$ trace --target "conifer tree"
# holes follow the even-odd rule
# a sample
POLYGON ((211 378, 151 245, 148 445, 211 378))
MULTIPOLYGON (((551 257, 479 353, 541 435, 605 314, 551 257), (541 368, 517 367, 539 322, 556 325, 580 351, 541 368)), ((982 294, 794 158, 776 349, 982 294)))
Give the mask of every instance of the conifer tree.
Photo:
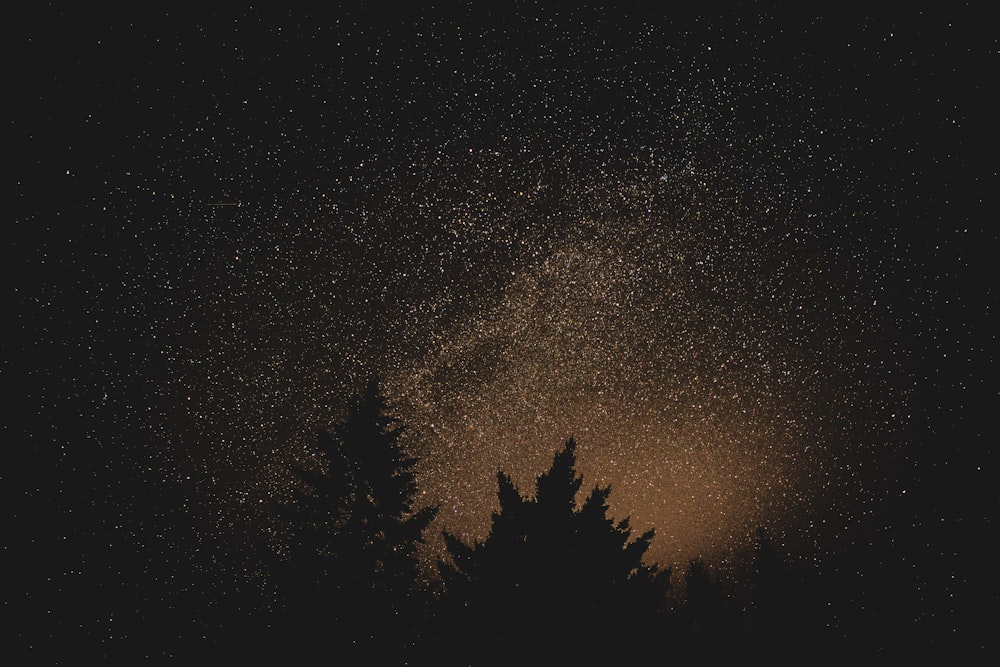
POLYGON ((582 659, 591 662, 602 655, 609 660, 620 652, 622 642, 641 641, 662 621, 670 573, 641 561, 653 537, 652 529, 632 540, 628 518, 615 522, 607 516, 610 487, 595 486, 581 504, 575 500, 583 479, 575 470, 576 443, 572 438, 554 457, 551 467, 537 478, 534 498, 523 497, 507 475, 498 471, 499 510, 493 514, 491 529, 485 540, 470 546, 448 533, 444 536, 452 562, 438 565, 445 586, 444 607, 455 662, 494 664, 566 663, 582 659), (524 654, 525 646, 537 646, 537 651, 524 654), (488 655, 481 652, 484 646, 492 647, 488 655))
MULTIPOLYGON (((373 381, 355 404, 345 421, 329 432, 320 431, 316 445, 323 469, 296 471, 309 490, 299 493, 294 503, 281 512, 288 519, 293 537, 283 576, 291 614, 300 631, 329 647, 340 646, 340 655, 356 654, 360 658, 391 662, 406 652, 417 621, 418 565, 417 550, 425 529, 437 512, 435 507, 416 508, 415 458, 406 454, 400 444, 401 427, 388 413, 377 383, 373 381)), ((299 635, 298 642, 309 640, 299 635)))

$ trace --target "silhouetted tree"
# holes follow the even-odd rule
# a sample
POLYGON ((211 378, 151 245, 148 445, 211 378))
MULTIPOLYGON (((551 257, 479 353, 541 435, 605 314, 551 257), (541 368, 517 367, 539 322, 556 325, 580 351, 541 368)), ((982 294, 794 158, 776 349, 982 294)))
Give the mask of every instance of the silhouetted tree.
POLYGON ((324 469, 297 471, 309 490, 298 494, 294 503, 284 508, 283 515, 291 522, 293 539, 282 577, 295 630, 290 641, 308 648, 312 641, 341 657, 364 655, 380 664, 400 661, 412 644, 418 605, 418 570, 417 549, 424 531, 437 512, 435 507, 415 509, 416 483, 413 468, 417 460, 404 452, 399 441, 402 428, 387 414, 385 401, 373 381, 351 410, 346 420, 329 432, 319 432, 317 447, 324 469))
POLYGON ((725 611, 725 593, 720 585, 713 578, 706 564, 701 559, 693 559, 689 563, 684 576, 685 582, 685 599, 688 618, 694 631, 712 634, 717 630, 722 622, 725 611))
POLYGON ((684 604, 680 610, 684 636, 679 643, 679 652, 688 658, 712 664, 718 664, 737 657, 738 651, 746 649, 740 641, 739 633, 741 629, 736 612, 732 605, 727 589, 713 575, 703 560, 694 559, 689 562, 684 575, 684 604))
POLYGON ((470 546, 446 532, 445 539, 452 562, 438 565, 445 585, 443 643, 456 662, 482 664, 567 663, 616 657, 631 644, 653 640, 652 631, 662 628, 670 573, 641 561, 653 537, 652 529, 632 541, 628 518, 616 523, 607 516, 610 487, 595 487, 581 505, 575 501, 583 479, 575 471, 575 442, 571 438, 555 457, 549 470, 537 477, 535 498, 524 498, 507 475, 498 471, 499 511, 493 513, 491 531, 484 541, 470 546))

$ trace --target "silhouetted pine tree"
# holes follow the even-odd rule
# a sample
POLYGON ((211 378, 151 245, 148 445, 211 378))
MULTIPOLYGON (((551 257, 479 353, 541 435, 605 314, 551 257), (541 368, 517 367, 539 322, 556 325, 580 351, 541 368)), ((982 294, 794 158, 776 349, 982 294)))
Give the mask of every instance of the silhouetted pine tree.
POLYGON ((717 664, 738 657, 738 652, 745 649, 740 634, 742 630, 738 615, 724 586, 711 572, 703 560, 694 558, 689 563, 684 575, 684 603, 680 611, 685 635, 679 643, 679 653, 690 659, 717 664))
POLYGON ((330 432, 319 432, 317 447, 324 464, 322 471, 297 471, 311 491, 299 494, 294 504, 284 508, 283 514, 291 522, 293 538, 281 581, 286 593, 293 629, 290 641, 306 651, 315 645, 342 657, 354 656, 383 664, 399 662, 414 642, 419 605, 417 547, 437 508, 414 509, 414 499, 417 491, 413 467, 417 460, 407 455, 398 443, 402 428, 386 413, 386 405, 376 383, 372 381, 345 421, 330 432))
POLYGON ((709 637, 720 629, 724 620, 726 609, 726 595, 719 583, 714 580, 706 564, 701 559, 695 559, 690 561, 684 576, 685 582, 685 607, 692 631, 709 637))
POLYGON ((626 647, 660 639, 653 633, 662 630, 670 572, 641 562, 653 536, 652 529, 632 541, 628 518, 616 523, 607 516, 610 487, 595 487, 581 505, 575 501, 583 479, 575 471, 575 443, 571 438, 554 458, 551 468, 537 478, 535 498, 523 498, 506 473, 498 472, 499 511, 493 514, 491 530, 485 541, 469 546, 447 532, 444 537, 453 562, 439 565, 445 589, 443 604, 442 647, 456 663, 497 664, 565 663, 617 658, 626 647))

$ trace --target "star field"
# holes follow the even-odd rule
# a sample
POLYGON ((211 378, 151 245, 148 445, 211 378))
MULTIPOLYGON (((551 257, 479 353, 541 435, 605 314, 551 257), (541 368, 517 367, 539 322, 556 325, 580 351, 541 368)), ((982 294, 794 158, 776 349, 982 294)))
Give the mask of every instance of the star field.
MULTIPOLYGON (((584 485, 611 484, 611 513, 656 533, 648 558, 678 568, 695 556, 723 568, 764 528, 793 556, 809 560, 862 548, 898 519, 917 532, 932 524, 954 539, 988 523, 986 501, 967 519, 955 499, 938 505, 924 479, 964 488, 970 505, 980 501, 990 463, 980 454, 985 432, 975 420, 988 399, 995 330, 977 324, 993 297, 980 255, 995 237, 983 224, 981 191, 996 169, 978 167, 984 120, 974 106, 996 65, 996 43, 976 34, 973 12, 816 17, 757 6, 666 14, 641 3, 627 10, 413 8, 388 18, 373 10, 93 19, 67 43, 65 66, 48 50, 73 19, 60 15, 26 47, 39 82, 28 76, 22 154, 30 158, 19 181, 12 257, 23 270, 11 285, 22 324, 8 366, 27 389, 21 399, 34 441, 54 437, 62 454, 39 444, 35 460, 76 461, 64 448, 79 437, 125 470, 183 488, 184 506, 206 543, 255 535, 280 549, 282 535, 270 509, 290 496, 296 466, 310 466, 316 430, 332 426, 373 372, 380 377, 417 464, 421 502, 442 508, 427 537, 426 565, 440 556, 442 528, 468 539, 485 537, 499 468, 525 492, 569 436, 575 437, 584 485)), ((947 596, 963 583, 956 549, 927 538, 927 550, 947 596)), ((100 516, 120 535, 145 521, 114 505, 100 516)), ((95 481, 117 476, 112 465, 92 472, 95 481)))
MULTIPOLYGON (((754 136, 761 145, 742 149, 738 105, 752 105, 758 83, 697 82, 698 63, 678 85, 676 69, 629 75, 631 122, 648 122, 634 136, 618 126, 610 111, 574 121, 561 116, 591 92, 573 62, 520 85, 541 95, 507 101, 510 91, 492 93, 531 120, 482 128, 479 106, 441 93, 445 115, 458 107, 464 121, 457 137, 419 139, 385 157, 374 147, 350 165, 310 164, 316 173, 271 205, 227 195, 173 219, 191 234, 221 234, 224 248, 202 269, 183 321, 166 325, 184 343, 168 350, 163 449, 179 452, 198 471, 207 496, 227 507, 281 495, 315 428, 328 424, 352 388, 351 374, 375 371, 384 376, 422 462, 421 481, 427 502, 443 505, 442 528, 479 537, 489 515, 496 467, 510 470, 525 486, 569 434, 581 441, 587 478, 614 485, 616 511, 664 531, 657 555, 677 562, 696 555, 716 556, 750 539, 759 524, 785 530, 786 516, 822 515, 831 498, 845 495, 839 460, 851 458, 849 444, 827 442, 850 428, 836 406, 874 400, 851 385, 851 373, 873 376, 869 348, 846 349, 845 340, 860 341, 866 322, 886 316, 864 287, 879 270, 854 246, 864 208, 823 210, 809 185, 789 182, 780 169, 837 172, 844 159, 815 145, 844 127, 819 128, 810 109, 789 108, 804 117, 787 136, 754 136), (538 109, 563 104, 544 131, 533 129, 538 109)), ((845 191, 826 195, 855 198, 849 179, 845 191)), ((599 69, 595 80, 615 85, 599 69)))

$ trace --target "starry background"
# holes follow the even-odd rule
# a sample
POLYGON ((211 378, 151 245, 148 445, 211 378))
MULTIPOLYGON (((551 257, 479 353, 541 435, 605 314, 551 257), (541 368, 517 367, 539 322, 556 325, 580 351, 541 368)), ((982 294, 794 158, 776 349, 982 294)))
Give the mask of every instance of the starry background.
POLYGON ((349 399, 377 374, 417 456, 421 503, 441 505, 423 554, 430 574, 444 528, 468 539, 484 537, 495 501, 495 471, 505 469, 525 492, 569 436, 575 436, 585 485, 612 484, 611 513, 657 531, 649 560, 676 567, 697 556, 725 570, 763 526, 791 557, 844 564, 871 557, 880 567, 906 573, 907 613, 943 632, 970 634, 966 616, 988 575, 978 546, 992 528, 995 430, 984 415, 995 402, 992 258, 996 250, 994 128, 989 99, 1000 49, 976 6, 921 11, 893 3, 860 13, 745 2, 664 10, 655 3, 572 7, 451 3, 427 7, 324 10, 155 11, 116 7, 42 9, 20 19, 11 69, 13 219, 8 225, 6 294, 14 313, 4 338, 9 488, 15 489, 13 553, 33 559, 23 597, 39 615, 82 591, 104 590, 103 570, 147 573, 152 598, 180 595, 158 559, 202 560, 255 581, 240 546, 256 540, 280 550, 281 532, 270 510, 294 488, 293 467, 310 465, 315 433, 342 418, 349 399))

